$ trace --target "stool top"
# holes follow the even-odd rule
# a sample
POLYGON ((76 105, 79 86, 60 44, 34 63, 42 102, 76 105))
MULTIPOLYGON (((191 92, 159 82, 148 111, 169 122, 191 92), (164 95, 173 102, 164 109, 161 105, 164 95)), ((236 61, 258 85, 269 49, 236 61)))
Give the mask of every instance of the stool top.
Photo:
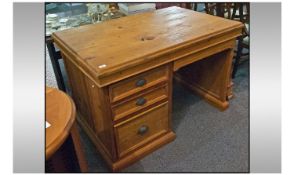
POLYGON ((50 125, 46 130, 46 160, 48 160, 58 149, 64 142, 65 140, 68 136, 70 132, 72 126, 75 120, 76 111, 75 106, 72 100, 68 95, 61 91, 57 89, 49 87, 46 87, 46 120, 50 125))

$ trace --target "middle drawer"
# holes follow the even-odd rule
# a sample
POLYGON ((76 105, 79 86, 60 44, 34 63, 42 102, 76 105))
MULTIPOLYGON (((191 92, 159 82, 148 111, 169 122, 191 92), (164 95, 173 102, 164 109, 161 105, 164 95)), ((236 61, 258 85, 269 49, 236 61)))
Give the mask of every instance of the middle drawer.
POLYGON ((138 111, 146 107, 154 104, 162 100, 167 99, 168 95, 168 87, 165 83, 165 85, 158 87, 155 89, 150 90, 140 94, 141 95, 132 98, 126 101, 124 101, 113 106, 112 107, 112 112, 114 120, 114 121, 118 120, 122 118, 138 111))

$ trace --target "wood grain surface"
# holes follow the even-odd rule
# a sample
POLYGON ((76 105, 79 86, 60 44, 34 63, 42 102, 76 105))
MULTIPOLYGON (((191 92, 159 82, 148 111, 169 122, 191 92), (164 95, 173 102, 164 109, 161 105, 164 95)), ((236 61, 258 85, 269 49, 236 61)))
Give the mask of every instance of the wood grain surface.
POLYGON ((85 68, 89 73, 95 77, 105 76, 151 60, 159 56, 172 51, 176 51, 191 44, 231 31, 242 28, 242 23, 201 13, 177 7, 170 7, 152 12, 137 14, 93 25, 89 25, 53 33, 53 39, 57 42, 58 46, 65 49, 73 55, 76 63, 85 68))
POLYGON ((63 143, 70 133, 73 124, 75 120, 75 116, 76 112, 75 110, 75 106, 73 102, 69 96, 55 88, 46 87, 46 121, 50 123, 51 125, 50 127, 46 128, 46 160, 48 160, 63 143))

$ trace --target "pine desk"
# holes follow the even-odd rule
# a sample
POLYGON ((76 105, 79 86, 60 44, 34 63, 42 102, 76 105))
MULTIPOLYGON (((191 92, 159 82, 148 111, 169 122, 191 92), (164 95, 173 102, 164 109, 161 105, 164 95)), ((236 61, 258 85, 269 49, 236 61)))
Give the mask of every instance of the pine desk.
POLYGON ((171 128, 172 88, 172 82, 173 78, 185 85, 201 96, 211 104, 222 110, 228 108, 228 98, 231 87, 231 81, 230 77, 233 53, 236 38, 241 34, 243 25, 239 22, 225 19, 177 7, 171 7, 152 12, 142 13, 97 24, 85 26, 53 33, 52 37, 60 49, 65 63, 73 98, 76 104, 79 115, 77 119, 82 127, 89 136, 107 163, 113 171, 117 171, 137 161, 141 158, 176 138, 171 128))

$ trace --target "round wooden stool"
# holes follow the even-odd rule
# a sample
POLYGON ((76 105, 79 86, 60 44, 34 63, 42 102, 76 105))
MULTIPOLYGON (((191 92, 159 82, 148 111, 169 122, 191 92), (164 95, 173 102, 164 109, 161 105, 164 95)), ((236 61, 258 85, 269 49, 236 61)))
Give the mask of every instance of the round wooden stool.
POLYGON ((86 161, 81 143, 80 138, 75 121, 76 113, 75 105, 72 100, 68 95, 63 92, 59 90, 54 88, 46 87, 46 120, 50 125, 48 128, 46 125, 46 172, 67 172, 76 171, 75 166, 77 165, 82 173, 87 171, 87 166, 86 161))

